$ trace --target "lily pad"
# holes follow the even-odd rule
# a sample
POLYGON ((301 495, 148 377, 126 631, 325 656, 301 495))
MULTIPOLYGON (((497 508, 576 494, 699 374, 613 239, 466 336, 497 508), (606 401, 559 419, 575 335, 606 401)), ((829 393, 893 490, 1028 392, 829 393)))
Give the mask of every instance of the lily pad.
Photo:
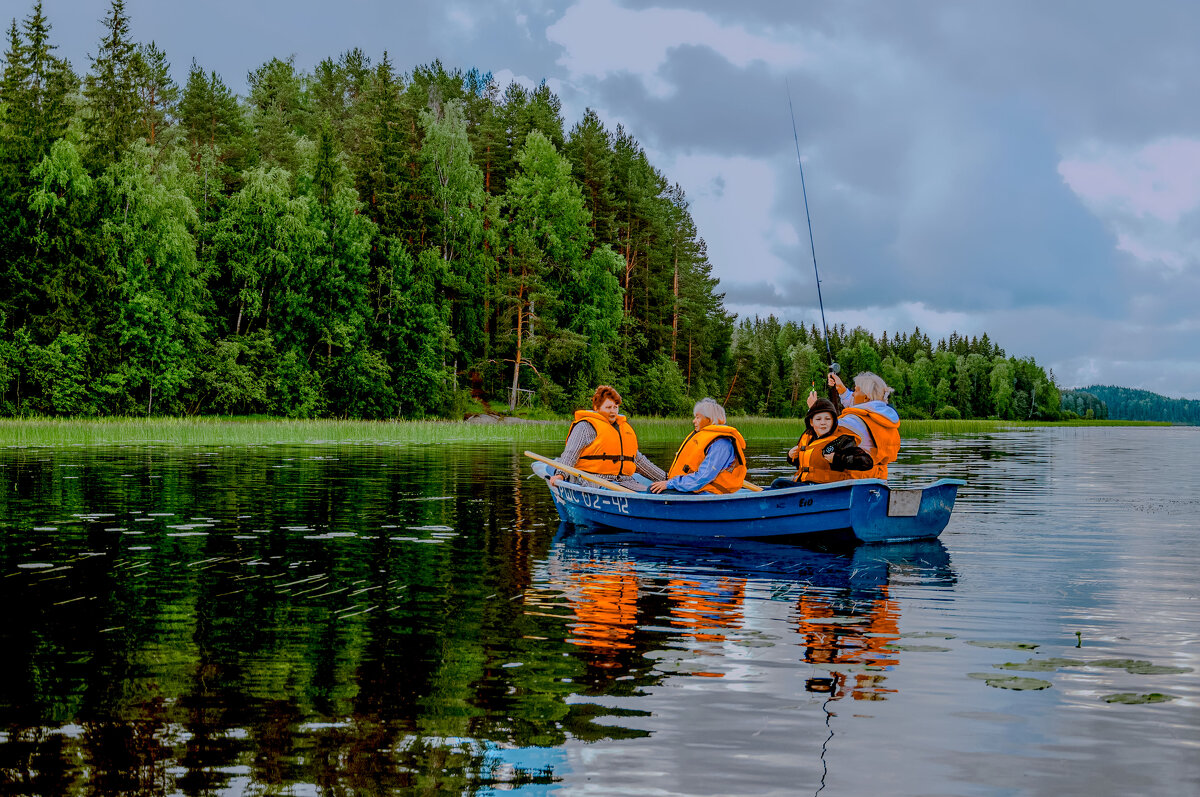
POLYGON ((909 632, 900 634, 900 638, 915 639, 924 639, 928 638, 943 639, 952 639, 956 638, 956 634, 940 632, 925 631, 921 632, 909 632))
POLYGON ((997 648, 1019 650, 1032 650, 1040 646, 1035 643, 1030 643, 1007 641, 985 641, 968 640, 967 644, 980 647, 991 648, 997 648))
POLYGON ((1031 690, 1043 690, 1052 687, 1051 682, 1040 679, 1015 676, 998 676, 988 673, 968 673, 969 677, 985 681, 988 686, 1018 691, 1031 690))
POLYGON ((1054 671, 1066 667, 1075 667, 1084 666, 1085 662, 1071 659, 1052 657, 1044 659, 1030 659, 1025 662, 1010 662, 992 665, 998 669, 1029 671, 1054 671))
POLYGON ((890 650, 909 652, 947 652, 951 649, 942 646, 922 644, 890 644, 886 647, 890 650))
POLYGON ((1105 697, 1104 702, 1109 703, 1135 704, 1162 703, 1177 699, 1177 697, 1172 695, 1157 693, 1138 694, 1136 693, 1117 693, 1105 697))
POLYGON ((756 639, 736 639, 732 641, 732 643, 741 647, 752 648, 775 647, 775 643, 766 640, 756 639))
POLYGON ((1146 660, 1120 659, 1103 659, 1090 662, 1091 666, 1125 669, 1129 674, 1177 674, 1191 672, 1191 668, 1156 665, 1146 660))

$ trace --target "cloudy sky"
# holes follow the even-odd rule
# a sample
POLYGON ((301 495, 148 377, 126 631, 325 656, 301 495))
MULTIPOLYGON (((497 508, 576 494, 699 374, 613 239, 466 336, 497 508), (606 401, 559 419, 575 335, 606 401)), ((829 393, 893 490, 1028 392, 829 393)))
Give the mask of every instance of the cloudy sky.
MULTIPOLYGON (((1200 399, 1200 6, 1187 0, 940 1, 786 0, 502 0, 403 2, 396 0, 207 0, 201 3, 126 0, 135 40, 158 42, 182 83, 192 59, 244 93, 247 73, 272 57, 293 57, 302 70, 357 46, 376 59, 385 49, 401 70, 439 58, 449 67, 491 71, 502 84, 547 82, 562 100, 567 129, 591 106, 612 129, 620 122, 640 141, 659 170, 684 187, 731 311, 820 322, 788 98, 794 105, 827 319, 880 332, 921 328, 933 337, 986 332, 1011 355, 1035 357, 1065 387, 1102 383, 1144 388, 1173 397, 1200 399)), ((105 0, 43 0, 60 53, 84 72, 100 38, 105 0)))

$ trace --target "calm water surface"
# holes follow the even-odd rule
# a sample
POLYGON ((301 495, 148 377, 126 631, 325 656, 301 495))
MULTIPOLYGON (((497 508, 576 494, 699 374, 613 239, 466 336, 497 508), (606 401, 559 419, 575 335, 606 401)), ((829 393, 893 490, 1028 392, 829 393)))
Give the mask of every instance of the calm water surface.
MULTIPOLYGON (((514 447, 331 447, 31 449, 0 451, 0 588, 7 610, 0 632, 0 795, 450 794, 739 795, 1176 795, 1200 793, 1200 429, 1079 428, 907 441, 893 480, 907 485, 947 474, 967 479, 949 527, 937 542, 831 551, 767 544, 681 544, 561 529, 547 491, 514 447)), ((763 483, 783 471, 783 441, 752 446, 752 477, 763 483)), ((647 452, 665 465, 671 450, 647 452)))

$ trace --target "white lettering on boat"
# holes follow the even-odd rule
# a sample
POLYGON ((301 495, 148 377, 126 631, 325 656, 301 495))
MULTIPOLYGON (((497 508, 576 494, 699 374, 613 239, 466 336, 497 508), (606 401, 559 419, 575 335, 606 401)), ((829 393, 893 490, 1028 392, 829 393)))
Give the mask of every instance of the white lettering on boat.
POLYGON ((556 485, 552 488, 560 501, 579 504, 587 508, 602 511, 613 511, 629 515, 629 502, 627 497, 616 495, 600 495, 589 493, 578 492, 574 490, 563 490, 556 485))

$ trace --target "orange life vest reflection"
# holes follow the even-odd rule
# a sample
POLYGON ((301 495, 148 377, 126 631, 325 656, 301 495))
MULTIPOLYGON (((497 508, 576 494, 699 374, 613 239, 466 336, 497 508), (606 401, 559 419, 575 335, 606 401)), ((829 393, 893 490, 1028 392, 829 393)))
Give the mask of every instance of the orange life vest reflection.
POLYGON ((724 641, 726 635, 719 633, 720 629, 733 629, 740 628, 744 619, 743 610, 745 583, 743 579, 721 578, 712 583, 704 584, 696 580, 682 579, 671 579, 666 586, 672 603, 670 614, 672 625, 689 629, 682 635, 700 641, 717 642, 724 641))
MULTIPOLYGON (((882 668, 897 665, 899 661, 894 651, 887 650, 887 646, 899 639, 898 621, 899 611, 898 604, 887 596, 887 585, 880 585, 881 598, 848 602, 844 597, 816 594, 804 594, 798 604, 800 633, 804 637, 805 660, 814 664, 852 664, 882 668)), ((879 686, 886 677, 878 672, 855 673, 851 694, 854 699, 879 700, 885 693, 896 692, 879 686)), ((830 688, 813 691, 833 691, 835 700, 845 696, 846 674, 834 671, 832 675, 830 688)))
POLYGON ((631 640, 636 629, 637 614, 638 582, 632 562, 579 562, 574 564, 575 572, 569 577, 574 588, 570 601, 577 622, 571 625, 573 636, 566 640, 570 643, 591 648, 599 652, 615 652, 634 648, 631 640))

